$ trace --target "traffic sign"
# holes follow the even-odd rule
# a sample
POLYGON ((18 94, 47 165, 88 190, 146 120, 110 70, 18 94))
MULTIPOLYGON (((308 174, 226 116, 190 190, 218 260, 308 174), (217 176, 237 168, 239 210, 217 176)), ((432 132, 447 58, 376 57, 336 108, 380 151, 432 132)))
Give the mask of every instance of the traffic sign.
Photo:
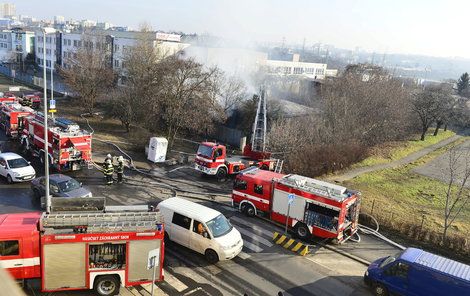
POLYGON ((291 205, 294 201, 296 197, 296 195, 291 193, 292 194, 288 194, 288 204, 291 205))
POLYGON ((55 109, 49 109, 50 114, 51 113, 54 113, 58 111, 55 109))
POLYGON ((159 264, 160 250, 159 248, 151 250, 148 253, 148 260, 147 269, 149 270, 153 268, 159 264))
POLYGON ((49 108, 52 109, 56 109, 56 101, 52 99, 49 101, 49 108))

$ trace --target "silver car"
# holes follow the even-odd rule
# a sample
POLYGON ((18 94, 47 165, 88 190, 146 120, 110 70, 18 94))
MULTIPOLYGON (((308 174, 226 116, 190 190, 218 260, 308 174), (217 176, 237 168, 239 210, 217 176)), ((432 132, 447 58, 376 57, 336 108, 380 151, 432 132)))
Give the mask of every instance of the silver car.
MULTIPOLYGON (((92 197, 92 194, 89 190, 82 186, 82 184, 76 180, 68 176, 61 174, 51 174, 49 178, 49 182, 50 194, 54 197, 63 197, 67 198, 80 197, 92 197)), ((31 188, 33 192, 35 198, 39 200, 43 196, 45 196, 45 177, 39 177, 31 181, 31 188)))

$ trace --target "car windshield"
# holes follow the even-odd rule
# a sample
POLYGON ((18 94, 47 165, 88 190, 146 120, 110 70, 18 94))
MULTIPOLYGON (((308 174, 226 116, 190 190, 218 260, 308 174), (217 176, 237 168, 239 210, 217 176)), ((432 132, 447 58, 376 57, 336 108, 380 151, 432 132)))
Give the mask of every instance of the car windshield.
POLYGON ((58 183, 58 185, 61 191, 63 192, 67 192, 80 188, 80 183, 74 179, 72 179, 58 183))
POLYGON ((201 155, 207 157, 207 158, 211 158, 212 156, 212 147, 211 147, 204 145, 199 145, 198 152, 197 150, 197 155, 201 155))
POLYGON ((214 237, 219 237, 224 235, 228 233, 232 230, 233 227, 224 215, 220 214, 220 215, 206 223, 209 229, 214 237))
POLYGON ((18 159, 13 159, 7 160, 8 164, 11 169, 18 168, 26 167, 30 165, 29 164, 24 158, 16 158, 18 159))
POLYGON ((388 257, 381 263, 379 267, 382 268, 387 265, 393 262, 398 258, 400 257, 403 252, 400 252, 396 254, 388 257))

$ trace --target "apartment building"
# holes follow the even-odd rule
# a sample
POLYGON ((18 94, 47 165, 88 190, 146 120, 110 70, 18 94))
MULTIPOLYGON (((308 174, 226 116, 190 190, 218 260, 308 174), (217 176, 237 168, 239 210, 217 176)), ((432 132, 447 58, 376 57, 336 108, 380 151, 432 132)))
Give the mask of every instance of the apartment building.
POLYGON ((13 62, 22 63, 26 59, 27 55, 34 52, 34 37, 35 33, 33 31, 29 31, 18 28, 17 29, 5 30, 0 30, 0 60, 3 62, 13 62))

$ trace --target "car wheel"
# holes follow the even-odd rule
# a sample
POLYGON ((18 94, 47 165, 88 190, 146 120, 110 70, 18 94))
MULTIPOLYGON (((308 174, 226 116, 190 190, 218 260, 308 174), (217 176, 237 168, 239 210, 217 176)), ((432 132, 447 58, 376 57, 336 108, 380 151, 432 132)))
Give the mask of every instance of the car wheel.
POLYGON ((7 183, 10 184, 14 183, 13 182, 13 181, 12 177, 8 174, 6 178, 7 179, 7 183))
POLYGON ((301 222, 297 223, 294 229, 297 237, 303 240, 305 240, 309 239, 311 234, 310 233, 309 228, 303 223, 299 223, 301 222))
POLYGON ((210 249, 208 249, 207 251, 206 249, 205 256, 206 258, 209 263, 214 264, 218 262, 219 260, 219 258, 217 254, 214 250, 210 249))
POLYGON ((115 295, 119 294, 120 285, 118 279, 114 276, 100 276, 95 282, 94 288, 97 293, 102 296, 108 296, 115 295))
POLYGON ((377 296, 387 296, 388 294, 387 290, 382 284, 378 283, 374 285, 374 294, 377 296))
POLYGON ((219 168, 216 174, 217 179, 220 181, 226 180, 225 179, 227 175, 227 172, 225 168, 219 168))

